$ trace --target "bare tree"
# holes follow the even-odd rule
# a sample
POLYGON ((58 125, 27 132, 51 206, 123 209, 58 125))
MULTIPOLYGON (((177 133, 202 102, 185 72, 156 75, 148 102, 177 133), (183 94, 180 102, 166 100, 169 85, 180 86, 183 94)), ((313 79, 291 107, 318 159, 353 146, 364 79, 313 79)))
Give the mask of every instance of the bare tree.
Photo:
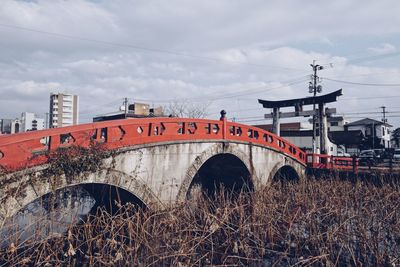
POLYGON ((182 100, 182 101, 175 100, 164 107, 165 113, 165 114, 169 114, 174 117, 200 118, 204 118, 208 115, 207 113, 207 109, 210 104, 211 103, 203 103, 199 104, 191 103, 186 100, 182 100))

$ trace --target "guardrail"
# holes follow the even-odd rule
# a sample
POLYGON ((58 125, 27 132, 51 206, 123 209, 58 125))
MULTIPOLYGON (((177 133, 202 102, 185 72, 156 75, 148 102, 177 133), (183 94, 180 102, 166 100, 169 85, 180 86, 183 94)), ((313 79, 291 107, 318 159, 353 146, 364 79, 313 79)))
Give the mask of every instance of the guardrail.
POLYGON ((305 165, 306 157, 304 152, 286 140, 267 131, 251 126, 230 122, 223 118, 219 120, 192 119, 180 118, 147 118, 143 119, 127 119, 92 123, 52 129, 0 136, 0 166, 8 171, 13 171, 43 164, 47 162, 49 153, 58 149, 74 146, 88 147, 93 143, 102 143, 105 149, 111 150, 136 145, 176 141, 207 140, 224 140, 251 143, 271 148, 292 158, 305 165))
POLYGON ((322 169, 339 170, 358 171, 358 168, 359 164, 358 159, 349 157, 339 157, 327 155, 319 154, 307 154, 306 159, 306 163, 308 167, 316 169, 322 169))

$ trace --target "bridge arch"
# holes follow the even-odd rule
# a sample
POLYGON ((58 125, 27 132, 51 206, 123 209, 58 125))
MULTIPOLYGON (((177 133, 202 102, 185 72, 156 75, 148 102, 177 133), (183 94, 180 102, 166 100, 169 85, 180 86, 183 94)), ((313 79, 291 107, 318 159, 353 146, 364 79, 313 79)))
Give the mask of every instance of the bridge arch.
POLYGON ((188 169, 182 182, 177 196, 177 202, 185 201, 187 198, 191 187, 195 181, 196 177, 201 169, 203 167, 209 162, 214 159, 219 160, 215 157, 227 157, 227 160, 235 160, 237 164, 242 164, 242 169, 245 169, 248 173, 248 183, 252 189, 254 185, 253 177, 255 176, 255 171, 251 160, 245 152, 239 149, 237 145, 223 142, 225 143, 217 143, 201 153, 200 155, 196 157, 194 161, 188 169))
POLYGON ((271 180, 269 181, 276 182, 280 182, 278 181, 285 182, 296 182, 300 180, 300 175, 291 165, 287 165, 283 164, 284 165, 277 165, 275 171, 270 174, 273 175, 271 180))
POLYGON ((188 189, 187 196, 191 195, 191 189, 199 186, 203 192, 209 196, 213 196, 222 189, 226 189, 228 192, 237 193, 243 190, 246 191, 253 191, 254 186, 251 179, 250 172, 241 160, 234 155, 227 153, 215 155, 208 159, 200 168, 192 180, 192 182, 188 189))
POLYGON ((162 205, 161 201, 160 201, 140 178, 128 174, 117 170, 109 169, 101 169, 96 172, 90 173, 84 173, 68 177, 64 175, 48 178, 50 177, 41 177, 42 170, 32 175, 21 175, 22 178, 17 187, 19 187, 14 194, 2 200, 3 209, 0 215, 5 220, 13 216, 27 205, 44 196, 62 189, 75 186, 82 185, 98 184, 109 185, 127 191, 143 203, 144 206, 151 208, 162 205))

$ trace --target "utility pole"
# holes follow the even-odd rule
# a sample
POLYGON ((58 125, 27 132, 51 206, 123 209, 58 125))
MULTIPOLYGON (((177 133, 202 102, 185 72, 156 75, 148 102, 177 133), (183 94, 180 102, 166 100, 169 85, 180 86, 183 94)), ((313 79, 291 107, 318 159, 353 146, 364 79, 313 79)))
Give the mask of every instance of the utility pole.
MULTIPOLYGON (((324 67, 316 64, 314 59, 313 64, 310 64, 313 70, 313 75, 311 75, 311 80, 309 83, 309 93, 313 93, 313 99, 314 97, 313 104, 313 128, 312 147, 312 151, 314 155, 316 152, 316 121, 317 116, 316 111, 316 107, 315 98, 317 94, 318 93, 322 92, 322 85, 316 85, 320 82, 317 73, 318 70, 322 70, 323 68, 324 67)), ((323 139, 322 133, 323 127, 322 123, 322 118, 320 118, 319 127, 320 130, 319 134, 320 138, 320 142, 322 145, 322 137, 323 139)), ((321 146, 320 145, 320 150, 321 150, 325 149, 321 146)), ((324 106, 320 107, 318 108, 324 108, 322 107, 324 106)), ((326 152, 324 151, 319 151, 322 152, 326 152)))
POLYGON ((387 123, 386 114, 387 113, 386 110, 386 106, 382 106, 379 108, 382 108, 382 112, 383 116, 382 121, 383 123, 387 123))
POLYGON ((375 124, 373 120, 372 127, 372 148, 375 149, 375 124))

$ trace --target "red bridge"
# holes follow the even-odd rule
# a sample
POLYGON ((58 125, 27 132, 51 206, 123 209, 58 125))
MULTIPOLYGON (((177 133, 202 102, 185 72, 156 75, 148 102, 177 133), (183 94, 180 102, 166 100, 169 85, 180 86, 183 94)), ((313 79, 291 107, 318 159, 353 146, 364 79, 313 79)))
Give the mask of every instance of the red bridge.
POLYGON ((347 158, 337 158, 320 155, 309 155, 286 140, 267 131, 254 127, 228 121, 224 119, 218 120, 167 118, 146 118, 109 121, 9 135, 0 137, 0 168, 4 170, 0 180, 1 203, 5 210, 0 210, 0 219, 8 217, 33 200, 55 190, 69 186, 85 183, 97 183, 110 184, 124 189, 132 193, 147 205, 159 205, 174 201, 182 201, 190 195, 190 189, 195 183, 205 187, 217 182, 229 186, 247 185, 250 189, 267 185, 270 180, 285 176, 294 178, 304 176, 306 167, 332 169, 352 169, 352 160, 347 158), (43 177, 43 172, 47 167, 53 153, 75 147, 89 148, 99 143, 102 149, 115 152, 101 160, 101 168, 85 171, 72 176, 64 174, 52 178, 54 183, 43 177), (10 175, 17 175, 19 179, 10 179, 10 175))

